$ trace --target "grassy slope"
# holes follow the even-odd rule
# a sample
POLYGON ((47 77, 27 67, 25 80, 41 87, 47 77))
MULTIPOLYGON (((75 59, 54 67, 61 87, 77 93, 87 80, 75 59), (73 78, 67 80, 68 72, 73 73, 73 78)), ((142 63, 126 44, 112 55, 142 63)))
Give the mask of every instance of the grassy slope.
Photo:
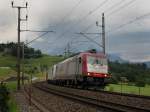
POLYGON ((35 59, 30 59, 25 61, 25 63, 30 65, 31 63, 32 66, 36 66, 41 64, 42 65, 46 65, 51 66, 55 63, 59 62, 60 61, 64 59, 62 57, 54 56, 44 55, 43 57, 35 59))
MULTIPOLYGON (((25 62, 26 66, 30 66, 28 65, 32 66, 47 65, 50 67, 52 65, 64 59, 62 57, 52 56, 44 55, 44 56, 40 58, 34 59, 25 60, 25 62)), ((15 66, 16 62, 16 58, 8 55, 4 56, 3 57, 0 53, 0 67, 8 66, 10 67, 15 66)), ((139 90, 138 87, 132 86, 123 85, 123 92, 130 93, 138 94, 139 90)), ((10 69, 0 69, 0 78, 3 77, 7 76, 15 71, 12 70, 10 69)), ((107 90, 109 90, 113 88, 113 91, 119 92, 121 91, 120 87, 121 89, 120 85, 116 85, 110 84, 108 88, 107 86, 107 90)), ((142 86, 141 90, 141 94, 146 95, 150 95, 150 86, 146 86, 146 87, 143 88, 142 86)), ((10 83, 12 84, 8 84, 9 89, 13 88, 11 89, 13 90, 17 87, 13 86, 16 85, 15 82, 10 83)), ((41 77, 42 75, 42 73, 37 73, 39 74, 35 75, 41 77)))
MULTIPOLYGON (((135 86, 122 85, 122 92, 125 93, 135 94, 139 94, 139 87, 135 86)), ((106 90, 111 91, 117 92, 121 92, 121 85, 115 84, 108 84, 110 85, 106 87, 106 90)), ((145 87, 140 87, 140 94, 142 95, 146 95, 150 96, 150 85, 146 85, 145 87)))
POLYGON ((16 58, 12 56, 8 55, 2 55, 2 53, 0 53, 0 67, 9 67, 11 68, 0 68, 0 80, 3 80, 10 76, 15 74, 15 72, 11 67, 13 67, 13 69, 16 65, 16 58))
MULTIPOLYGON (((58 62, 64 59, 61 57, 54 56, 44 55, 43 57, 35 59, 26 59, 25 62, 25 66, 29 67, 26 69, 33 67, 33 66, 48 65, 49 67, 58 62)), ((16 65, 16 58, 12 56, 8 55, 4 55, 0 54, 0 67, 11 67, 10 69, 6 69, 0 68, 0 79, 6 76, 6 77, 10 75, 8 74, 13 74, 14 72, 15 71, 11 69, 13 66, 13 69, 16 65)))
MULTIPOLYGON (((55 63, 59 62, 60 61, 64 59, 61 57, 52 56, 44 55, 44 56, 40 58, 34 59, 25 60, 26 65, 36 66, 41 64, 42 65, 46 65, 50 66, 54 64, 55 63)), ((0 55, 0 67, 13 67, 14 68, 16 64, 16 58, 12 56, 8 55, 5 55, 5 56, 1 54, 0 55)), ((0 80, 4 79, 8 77, 12 74, 15 74, 15 71, 11 68, 10 69, 0 68, 0 80)), ((14 98, 11 97, 9 103, 9 107, 11 112, 18 112, 19 110, 15 101, 14 98)), ((12 81, 14 82, 7 82, 6 85, 10 91, 15 91, 16 89, 16 81, 12 81)), ((40 74, 39 76, 41 76, 40 74)))
POLYGON ((0 67, 12 67, 16 66, 16 58, 12 56, 8 55, 4 55, 0 54, 0 67))

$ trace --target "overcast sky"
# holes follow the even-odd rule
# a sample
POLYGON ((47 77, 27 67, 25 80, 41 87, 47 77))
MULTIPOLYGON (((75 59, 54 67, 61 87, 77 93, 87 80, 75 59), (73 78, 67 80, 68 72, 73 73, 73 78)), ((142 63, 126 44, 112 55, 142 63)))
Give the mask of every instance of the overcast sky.
MULTIPOLYGON (((95 22, 98 21, 101 26, 101 20, 102 12, 105 12, 106 26, 106 53, 118 54, 122 58, 126 60, 137 62, 150 61, 150 25, 150 10, 149 3, 150 5, 150 0, 14 0, 14 5, 19 5, 24 6, 26 1, 28 1, 29 6, 27 10, 23 8, 21 12, 21 17, 24 18, 27 13, 29 17, 27 23, 22 21, 21 26, 22 29, 37 30, 52 30, 57 33, 49 33, 36 41, 33 42, 30 46, 41 50, 46 53, 53 54, 63 54, 64 50, 69 42, 71 51, 76 52, 83 51, 88 49, 95 48, 101 51, 101 48, 81 35, 75 34, 80 32, 97 33, 101 33, 101 28, 96 26, 95 22)), ((6 42, 17 41, 17 9, 13 9, 11 6, 11 0, 0 0, 0 42, 6 42)), ((21 32, 21 41, 30 41, 43 33, 39 33, 21 32)), ((87 35, 92 39, 100 43, 101 41, 101 35, 87 35)))

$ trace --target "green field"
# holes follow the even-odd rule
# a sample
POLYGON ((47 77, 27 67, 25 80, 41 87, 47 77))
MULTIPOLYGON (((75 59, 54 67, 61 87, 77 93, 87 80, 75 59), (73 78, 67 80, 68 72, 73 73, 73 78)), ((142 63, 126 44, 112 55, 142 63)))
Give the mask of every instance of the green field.
POLYGON ((0 81, 5 79, 11 76, 13 76, 17 73, 15 71, 10 68, 0 68, 0 81))
POLYGON ((143 95, 150 96, 150 85, 146 85, 145 87, 140 87, 140 93, 139 91, 139 87, 135 86, 122 85, 122 88, 121 85, 113 84, 109 84, 105 89, 107 90, 105 91, 119 92, 121 92, 121 87, 122 89, 122 93, 138 94, 143 95))
MULTIPOLYGON (((28 65, 36 66, 41 64, 44 65, 44 64, 49 66, 53 65, 53 64, 58 62, 64 59, 63 57, 55 56, 43 55, 43 57, 39 58, 29 59, 25 59, 25 64, 28 65)), ((16 63, 16 58, 12 56, 8 55, 2 55, 0 52, 0 67, 15 67, 17 62, 16 63)))
POLYGON ((16 103, 15 99, 11 97, 9 101, 9 111, 12 112, 19 112, 19 108, 16 103))
MULTIPOLYGON (((12 56, 8 55, 4 55, 0 54, 0 81, 4 80, 10 77, 15 75, 16 76, 15 68, 16 64, 16 58, 12 56)), ((54 56, 44 55, 43 57, 35 59, 25 59, 25 70, 30 71, 31 68, 35 67, 39 68, 42 65, 47 65, 45 66, 49 67, 58 62, 64 59, 62 58, 64 57, 54 56)), ((10 112, 20 112, 17 110, 19 110, 16 103, 14 98, 11 95, 9 102, 9 106, 10 112)), ((6 85, 10 92, 14 92, 16 91, 16 87, 17 83, 16 81, 9 81, 11 82, 6 82, 6 85)), ((33 74, 34 76, 39 77, 44 77, 45 79, 45 70, 43 73, 39 71, 39 72, 33 74)))
MULTIPOLYGON (((34 59, 25 59, 25 71, 29 71, 35 67, 40 68, 41 65, 46 65, 48 68, 54 64, 59 62, 65 59, 63 57, 55 56, 43 55, 43 57, 34 59)), ((11 76, 13 75, 11 74, 16 74, 14 67, 16 66, 16 58, 12 56, 6 55, 1 55, 0 53, 0 67, 11 67, 7 69, 5 68, 0 68, 0 80, 3 79, 7 78, 11 76)), ((122 92, 121 89, 121 85, 119 84, 109 84, 105 89, 105 90, 115 92, 120 92, 134 94, 139 94, 139 87, 134 86, 130 86, 126 84, 122 85, 122 92)), ((9 102, 9 107, 11 111, 12 112, 18 112, 18 108, 16 103, 14 99, 13 100, 12 96, 9 102)), ((145 87, 141 87, 140 90, 140 95, 145 95, 150 96, 150 85, 146 85, 145 87)), ((12 92, 16 91, 16 81, 11 81, 6 83, 7 88, 12 92)), ((38 79, 43 78, 44 80, 46 72, 44 70, 43 72, 39 71, 34 73, 33 72, 33 76, 40 78, 38 79)), ((27 72, 26 74, 28 74, 27 72)))
POLYGON ((29 59, 25 60, 25 64, 30 65, 36 66, 42 64, 42 65, 46 65, 50 66, 54 64, 59 62, 64 59, 63 57, 55 56, 44 55, 43 57, 34 59, 29 59))
MULTIPOLYGON (((40 68, 40 66, 46 65, 48 68, 54 64, 59 62, 60 61, 64 59, 63 57, 55 56, 43 55, 43 57, 39 58, 29 59, 25 59, 25 71, 30 71, 30 69, 35 67, 40 68)), ((0 67, 10 67, 10 69, 6 69, 0 68, 0 80, 5 79, 5 77, 9 77, 11 74, 15 74, 15 68, 17 61, 16 63, 16 58, 12 56, 8 55, 4 55, 0 54, 0 67)), ((37 77, 42 75, 40 74, 42 73, 36 73, 38 74, 37 77)))
POLYGON ((0 67, 15 67, 16 65, 16 58, 12 56, 8 55, 2 55, 0 52, 0 67))

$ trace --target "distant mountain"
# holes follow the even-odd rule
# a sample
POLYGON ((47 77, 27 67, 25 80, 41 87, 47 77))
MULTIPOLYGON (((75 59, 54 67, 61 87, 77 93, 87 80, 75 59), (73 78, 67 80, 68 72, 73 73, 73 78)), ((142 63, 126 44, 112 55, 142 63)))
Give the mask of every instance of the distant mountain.
POLYGON ((150 61, 148 62, 143 62, 148 66, 146 67, 150 68, 150 61))
POLYGON ((121 58, 119 54, 108 54, 108 58, 111 62, 115 62, 116 61, 120 63, 124 63, 129 62, 121 58))

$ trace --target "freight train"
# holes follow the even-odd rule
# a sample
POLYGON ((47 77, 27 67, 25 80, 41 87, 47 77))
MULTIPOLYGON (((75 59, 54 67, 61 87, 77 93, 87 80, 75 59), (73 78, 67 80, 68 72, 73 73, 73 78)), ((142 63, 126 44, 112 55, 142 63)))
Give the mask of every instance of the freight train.
POLYGON ((108 64, 106 55, 105 55, 102 53, 85 52, 81 52, 83 53, 80 53, 63 61, 59 63, 54 65, 49 71, 48 76, 48 83, 51 83, 64 86, 64 85, 79 86, 85 87, 88 86, 104 86, 105 84, 105 80, 111 77, 110 76, 108 73, 108 64))

